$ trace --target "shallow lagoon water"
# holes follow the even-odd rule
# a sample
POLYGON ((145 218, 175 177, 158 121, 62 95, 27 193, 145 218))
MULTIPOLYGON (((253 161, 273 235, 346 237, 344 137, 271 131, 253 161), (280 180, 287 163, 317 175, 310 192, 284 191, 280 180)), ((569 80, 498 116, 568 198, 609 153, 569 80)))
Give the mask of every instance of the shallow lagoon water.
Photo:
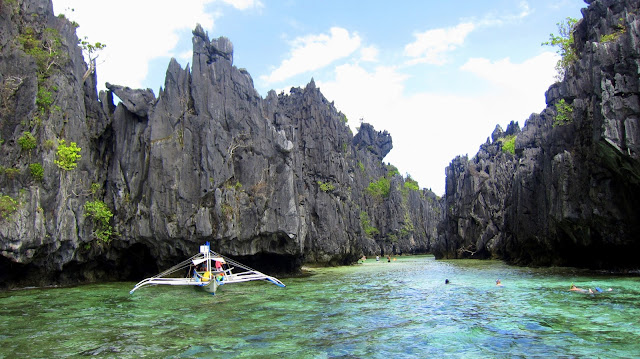
POLYGON ((108 283, 65 288, 19 290, 0 293, 0 358, 28 357, 33 358, 74 357, 157 358, 386 358, 391 356, 399 358, 529 358, 533 357, 602 358, 631 358, 640 356, 640 277, 610 275, 567 268, 525 268, 508 266, 498 261, 435 261, 432 256, 400 257, 390 263, 368 259, 364 265, 311 269, 312 276, 281 278, 288 287, 282 288, 262 282, 222 286, 215 296, 191 288, 159 287, 146 288, 129 295, 134 283, 108 283), (613 288, 611 292, 594 295, 568 292, 571 283, 586 288, 613 288), (502 279, 503 287, 494 285, 497 278, 502 279), (445 278, 453 283, 444 285, 445 278))

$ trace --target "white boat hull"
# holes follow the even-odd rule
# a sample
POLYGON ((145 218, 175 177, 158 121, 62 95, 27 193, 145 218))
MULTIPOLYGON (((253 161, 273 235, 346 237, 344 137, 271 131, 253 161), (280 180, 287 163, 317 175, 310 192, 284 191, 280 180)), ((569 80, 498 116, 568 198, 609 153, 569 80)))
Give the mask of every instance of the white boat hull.
POLYGON ((200 288, 201 288, 205 291, 214 295, 219 285, 217 280, 213 279, 214 280, 209 281, 209 283, 203 283, 200 288))

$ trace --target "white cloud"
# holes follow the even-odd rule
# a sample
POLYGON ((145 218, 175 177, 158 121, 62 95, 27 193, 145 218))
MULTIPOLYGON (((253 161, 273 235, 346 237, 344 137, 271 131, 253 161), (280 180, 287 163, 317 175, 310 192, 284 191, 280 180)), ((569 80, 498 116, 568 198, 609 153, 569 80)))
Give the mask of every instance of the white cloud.
POLYGON ((409 62, 410 64, 423 63, 441 65, 446 63, 446 54, 464 43, 465 39, 470 32, 474 30, 475 26, 472 22, 461 23, 454 27, 446 28, 434 29, 419 33, 414 34, 416 40, 405 46, 405 55, 412 58, 409 62))
POLYGON ((531 113, 544 109, 544 92, 553 82, 555 54, 544 53, 519 64, 514 64, 508 58, 492 62, 484 59, 470 59, 460 70, 473 73, 492 84, 489 90, 480 95, 464 95, 450 94, 427 90, 411 95, 405 93, 405 83, 410 77, 395 67, 378 67, 370 72, 356 63, 336 67, 335 80, 316 83, 327 98, 334 101, 337 108, 347 115, 350 127, 356 129, 360 118, 371 124, 378 130, 389 130, 393 139, 394 148, 384 160, 397 166, 402 174, 409 172, 423 187, 432 188, 437 195, 444 195, 445 177, 444 169, 455 156, 468 154, 471 158, 499 123, 504 128, 511 121, 518 121, 521 127, 531 113))
POLYGON ((448 62, 447 56, 449 52, 453 51, 464 44, 465 40, 470 33, 481 27, 499 26, 509 23, 515 22, 529 15, 531 12, 527 1, 521 1, 519 5, 519 12, 515 14, 505 14, 497 15, 491 14, 484 16, 481 20, 473 19, 465 20, 454 27, 433 29, 422 32, 414 33, 415 41, 406 45, 404 50, 404 54, 412 59, 407 62, 410 65, 423 63, 437 65, 443 65, 448 62))
POLYGON ((497 120, 486 105, 487 98, 477 98, 425 92, 410 96, 405 95, 405 81, 410 77, 391 67, 378 67, 371 73, 358 65, 345 65, 337 68, 335 82, 318 82, 318 86, 329 100, 334 100, 337 108, 347 115, 351 128, 358 127, 360 117, 380 131, 388 130, 393 138, 394 148, 384 160, 397 166, 401 173, 409 172, 424 187, 430 187, 439 195, 444 194, 444 169, 456 155, 477 151, 478 147, 490 133, 497 120))
POLYGON ((257 0, 221 0, 224 2, 230 5, 239 10, 246 10, 252 8, 260 8, 264 7, 264 6, 261 1, 257 0))
POLYGON ((465 64, 460 67, 461 70, 470 72, 500 88, 524 96, 538 96, 546 91, 549 85, 553 83, 556 74, 555 65, 558 60, 558 55, 550 52, 544 52, 519 64, 513 62, 508 58, 493 61, 483 58, 471 58, 465 64))
POLYGON ((361 56, 360 60, 364 62, 376 62, 378 61, 378 57, 379 51, 375 46, 368 46, 366 47, 362 47, 360 51, 361 56))
POLYGON ((386 128, 385 116, 372 116, 372 113, 386 113, 388 108, 396 107, 395 103, 402 98, 402 94, 404 90, 404 82, 409 76, 400 73, 393 67, 378 66, 373 72, 369 72, 359 65, 355 64, 347 64, 336 67, 335 72, 336 76, 334 81, 326 82, 317 81, 317 85, 326 97, 336 101, 336 107, 348 115, 349 123, 353 129, 359 125, 358 119, 362 118, 379 129, 386 128))
POLYGON ((192 50, 188 50, 178 54, 175 56, 176 60, 178 60, 179 63, 190 63, 193 57, 193 52, 192 50))
POLYGON ((531 14, 531 10, 530 9, 527 1, 521 1, 520 5, 521 9, 521 11, 517 16, 516 14, 516 18, 520 19, 528 16, 531 14))
POLYGON ((573 3, 575 3, 574 0, 558 0, 552 2, 548 4, 546 4, 547 7, 554 10, 562 9, 566 7, 572 6, 573 3))
POLYGON ((191 0, 176 6, 175 1, 165 0, 114 0, 106 2, 79 0, 54 0, 55 13, 63 13, 69 18, 80 24, 77 33, 80 38, 87 36, 89 41, 106 43, 107 47, 99 54, 97 71, 99 90, 107 82, 139 88, 147 75, 149 61, 161 57, 179 57, 174 51, 179 39, 178 32, 193 29, 198 22, 206 29, 212 29, 215 21, 219 14, 206 11, 205 6, 215 0, 191 0))
POLYGON ((479 26, 502 26, 500 25, 515 23, 531 14, 531 10, 527 1, 521 1, 519 5, 519 12, 517 13, 497 14, 493 13, 485 16, 480 20, 475 23, 479 26))
POLYGON ((357 33, 350 34, 348 30, 338 27, 332 27, 329 34, 312 35, 296 38, 292 43, 292 49, 288 58, 281 63, 279 67, 273 70, 269 75, 261 76, 261 80, 268 84, 278 83, 286 80, 296 75, 319 69, 328 65, 339 59, 344 58, 350 55, 360 47, 361 40, 357 33))

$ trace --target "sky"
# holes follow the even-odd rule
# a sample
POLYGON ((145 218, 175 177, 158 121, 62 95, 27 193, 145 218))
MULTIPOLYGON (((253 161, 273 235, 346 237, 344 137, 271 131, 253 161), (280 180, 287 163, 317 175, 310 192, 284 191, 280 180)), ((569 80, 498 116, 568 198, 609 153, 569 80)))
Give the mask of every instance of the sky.
POLYGON ((99 90, 108 82, 134 88, 151 88, 156 95, 162 86, 169 61, 173 57, 184 67, 192 60, 192 31, 199 22, 212 39, 223 35, 234 43, 234 65, 249 72, 260 95, 264 98, 270 89, 288 92, 291 87, 304 87, 312 78, 326 98, 345 114, 354 133, 362 121, 372 124, 379 131, 386 130, 392 135, 394 149, 383 159, 440 196, 445 193, 445 168, 458 155, 473 157, 498 124, 505 130, 510 121, 517 121, 522 128, 530 114, 541 112, 545 107, 545 91, 555 80, 556 49, 541 45, 553 33, 558 33, 556 24, 567 17, 581 19, 580 9, 587 6, 582 0, 408 0, 404 1, 314 0, 115 0, 107 1, 53 0, 54 11, 78 23, 77 36, 108 45, 99 54, 97 67, 99 90))

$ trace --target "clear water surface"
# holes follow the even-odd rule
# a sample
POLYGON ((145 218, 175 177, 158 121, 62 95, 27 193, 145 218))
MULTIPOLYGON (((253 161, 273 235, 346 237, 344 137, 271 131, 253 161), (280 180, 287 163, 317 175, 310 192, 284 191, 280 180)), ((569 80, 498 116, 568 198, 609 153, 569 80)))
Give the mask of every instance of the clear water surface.
POLYGON ((63 358, 67 357, 160 358, 526 358, 631 358, 640 356, 640 278, 610 275, 567 268, 546 268, 540 269, 512 267, 496 261, 435 261, 432 256, 400 257, 390 263, 368 259, 364 265, 312 269, 312 276, 283 278, 287 289, 261 282, 222 286, 215 296, 192 288, 160 287, 144 288, 129 296, 133 283, 108 283, 65 288, 35 289, 0 292, 0 358, 63 358), (586 288, 613 288, 611 292, 593 295, 567 291, 571 283, 586 288), (494 285, 497 278, 501 279, 504 287, 494 285))

